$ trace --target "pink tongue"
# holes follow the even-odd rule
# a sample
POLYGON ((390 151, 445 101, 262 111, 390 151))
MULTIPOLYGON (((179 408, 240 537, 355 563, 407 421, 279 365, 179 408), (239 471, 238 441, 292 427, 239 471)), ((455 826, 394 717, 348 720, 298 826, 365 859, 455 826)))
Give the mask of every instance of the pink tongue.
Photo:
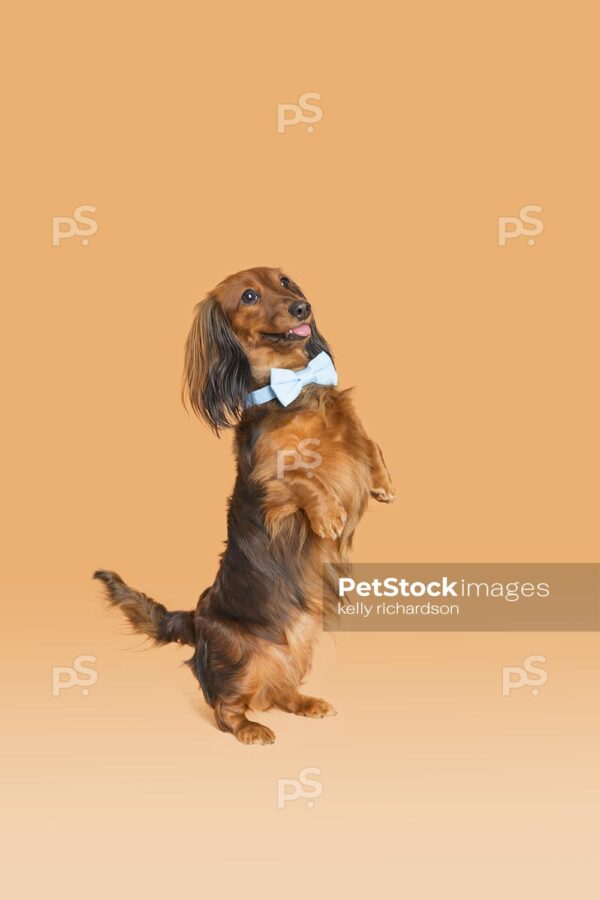
POLYGON ((291 332, 296 335, 303 337, 305 337, 311 334, 311 329, 310 325, 306 324, 302 324, 292 329, 291 328, 291 332))

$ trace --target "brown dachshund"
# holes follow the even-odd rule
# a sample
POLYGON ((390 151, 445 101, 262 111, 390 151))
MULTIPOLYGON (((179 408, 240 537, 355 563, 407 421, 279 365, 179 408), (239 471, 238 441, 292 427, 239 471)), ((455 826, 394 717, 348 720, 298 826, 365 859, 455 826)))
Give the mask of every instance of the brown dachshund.
POLYGON ((202 593, 195 611, 173 612, 126 585, 115 573, 100 571, 93 576, 104 582, 110 603, 120 607, 135 629, 161 643, 176 641, 196 648, 190 664, 215 715, 219 729, 233 733, 243 744, 272 743, 276 737, 270 729, 247 718, 247 711, 274 707, 302 716, 319 717, 336 714, 329 702, 301 694, 299 688, 307 674, 324 604, 336 602, 335 589, 324 573, 324 563, 344 563, 356 527, 365 510, 369 495, 382 502, 392 502, 395 494, 380 450, 365 432, 353 408, 349 391, 337 391, 330 349, 317 328, 310 305, 299 286, 277 268, 254 268, 228 277, 197 307, 185 351, 185 393, 193 410, 216 431, 234 425, 238 474, 228 510, 228 539, 214 583, 202 593), (310 362, 328 367, 326 376, 299 378, 310 362), (286 397, 271 393, 276 372, 285 383, 286 397))

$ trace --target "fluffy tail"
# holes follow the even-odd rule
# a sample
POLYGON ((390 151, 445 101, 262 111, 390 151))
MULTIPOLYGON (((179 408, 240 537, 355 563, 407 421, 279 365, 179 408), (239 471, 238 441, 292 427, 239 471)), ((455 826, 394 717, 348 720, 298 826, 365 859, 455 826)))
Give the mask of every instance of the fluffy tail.
POLYGON ((106 590, 106 596, 111 605, 119 607, 132 624, 134 631, 149 636, 159 644, 165 644, 171 642, 195 646, 194 612, 181 611, 170 612, 161 604, 156 602, 142 593, 134 590, 124 583, 118 574, 109 571, 99 570, 94 573, 93 577, 103 582, 106 590))

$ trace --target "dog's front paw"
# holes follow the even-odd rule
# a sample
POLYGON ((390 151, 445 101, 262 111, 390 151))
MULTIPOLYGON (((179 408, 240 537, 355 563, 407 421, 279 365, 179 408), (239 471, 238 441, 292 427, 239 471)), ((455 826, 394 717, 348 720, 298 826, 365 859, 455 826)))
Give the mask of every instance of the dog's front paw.
POLYGON ((371 496, 379 502, 386 503, 393 503, 396 498, 394 491, 389 491, 383 488, 373 488, 371 491, 371 496))
POLYGON ((371 486, 371 496, 379 502, 386 503, 392 503, 395 501, 396 497, 395 491, 390 478, 387 475, 375 483, 371 486))
POLYGON ((321 538, 337 539, 341 536, 347 521, 347 512, 338 500, 333 498, 327 504, 319 505, 318 509, 311 510, 309 514, 309 518, 312 530, 321 538))

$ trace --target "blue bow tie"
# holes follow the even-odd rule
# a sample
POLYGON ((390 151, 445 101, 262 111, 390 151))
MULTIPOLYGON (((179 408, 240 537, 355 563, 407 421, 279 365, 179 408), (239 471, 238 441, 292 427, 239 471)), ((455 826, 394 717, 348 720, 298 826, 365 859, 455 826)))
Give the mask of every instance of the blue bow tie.
POLYGON ((329 355, 323 351, 310 361, 307 367, 298 371, 281 368, 272 368, 270 374, 270 384, 251 393, 246 400, 246 407, 262 404, 276 398, 283 406, 287 406, 298 397, 304 387, 311 383, 336 386, 338 382, 337 372, 329 355))

